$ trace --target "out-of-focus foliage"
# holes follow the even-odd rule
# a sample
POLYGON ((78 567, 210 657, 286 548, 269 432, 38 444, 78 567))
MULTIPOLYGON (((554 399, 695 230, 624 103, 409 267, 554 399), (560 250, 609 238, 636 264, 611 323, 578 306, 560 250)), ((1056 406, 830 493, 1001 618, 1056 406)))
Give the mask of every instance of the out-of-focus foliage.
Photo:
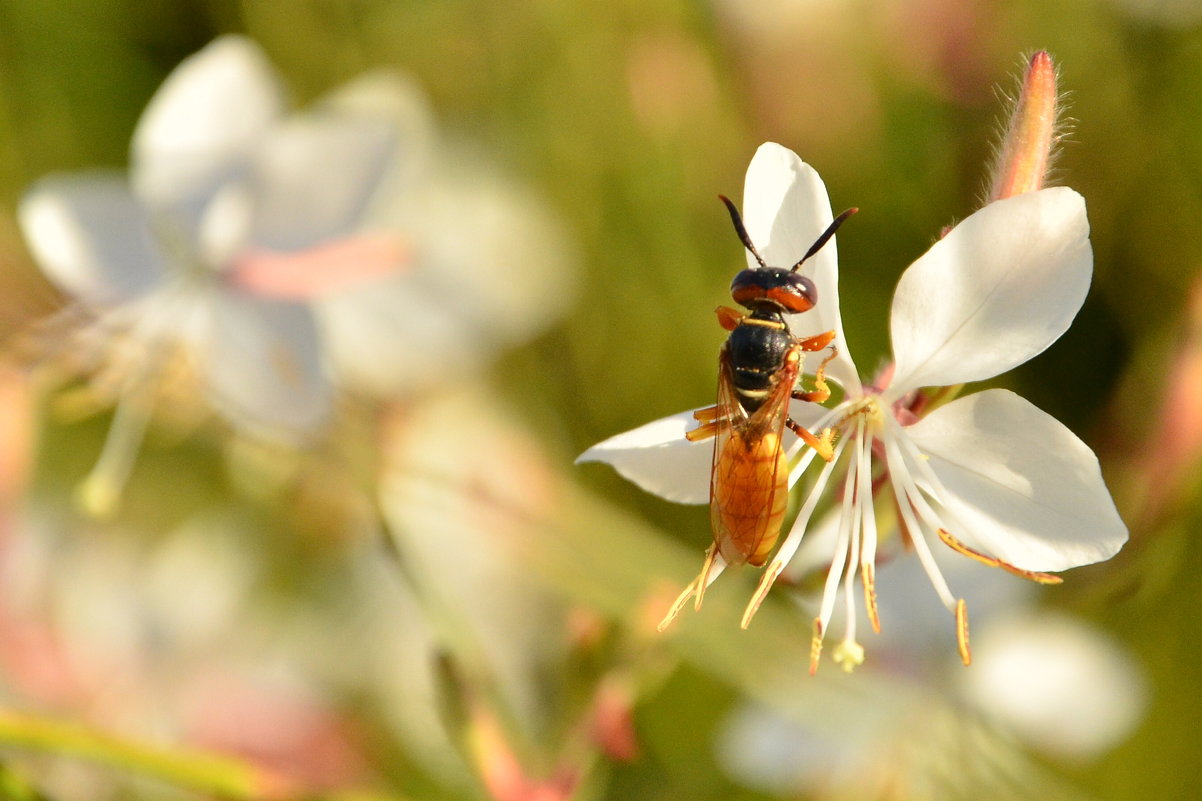
MULTIPOLYGON (((0 788, 14 798, 303 797, 556 799, 960 798, 1183 799, 1202 781, 1194 711, 1202 707, 1202 646, 1190 613, 1202 604, 1202 486, 1199 482, 1202 234, 1202 20, 1183 3, 1089 0, 1066 2, 701 2, 280 0, 141 3, 0 1, 0 332, 7 341, 0 397, 0 788), (712 316, 743 256, 715 194, 737 195, 749 157, 763 140, 784 143, 821 172, 836 208, 861 207, 839 233, 843 324, 864 371, 887 349, 885 317, 896 277, 949 224, 980 206, 995 134, 1024 55, 1041 47, 1055 57, 1073 121, 1053 174, 1087 198, 1095 263, 1093 289, 1069 334, 1003 382, 1061 420, 1096 449, 1132 539, 1113 561, 1065 573, 1065 584, 1002 602, 996 636, 1051 638, 1045 674, 1029 649, 1009 656, 1036 676, 1003 688, 1023 701, 1051 691, 1063 665, 1093 665, 1099 693, 1118 693, 1111 740, 1086 746, 1030 709, 981 701, 983 675, 945 661, 949 632, 923 633, 937 601, 921 595, 895 608, 893 643, 853 675, 808 674, 809 618, 780 590, 746 633, 736 623, 755 576, 747 569, 664 636, 653 627, 709 542, 707 513, 644 495, 602 467, 571 467, 573 456, 604 437, 712 399, 720 330, 712 316), (450 368, 413 396, 340 398, 333 428, 302 453, 235 436, 216 420, 160 408, 114 518, 97 522, 78 511, 72 495, 100 452, 111 413, 83 416, 50 387, 29 346, 31 326, 68 303, 41 275, 21 237, 15 213, 25 188, 47 173, 127 166, 130 137, 148 99, 175 65, 223 32, 258 40, 300 107, 369 69, 399 69, 424 89, 463 186, 502 175, 560 226, 544 243, 577 267, 575 301, 551 328, 466 372, 450 368), (815 780, 814 732, 831 763, 815 780)), ((1096 697, 1061 714, 1088 717, 1108 700, 1096 697)))

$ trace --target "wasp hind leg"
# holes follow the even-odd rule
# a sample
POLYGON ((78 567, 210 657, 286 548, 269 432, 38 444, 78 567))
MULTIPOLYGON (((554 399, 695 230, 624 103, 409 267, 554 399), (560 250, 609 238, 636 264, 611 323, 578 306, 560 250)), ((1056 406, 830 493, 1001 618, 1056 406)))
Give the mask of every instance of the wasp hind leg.
POLYGON ((696 428, 685 433, 686 439, 694 443, 715 436, 718 432, 721 414, 717 405, 696 410, 692 416, 701 424, 696 428))
POLYGON ((675 619, 683 609, 690 599, 694 599, 694 609, 700 610, 705 592, 709 585, 723 570, 726 562, 720 557, 716 544, 711 546, 706 550, 705 557, 701 571, 677 597, 667 613, 657 626, 658 631, 663 632, 675 619))
POLYGON ((786 426, 804 441, 808 445, 816 451, 819 456, 829 463, 834 457, 833 446, 836 434, 832 428, 825 428, 820 436, 816 436, 807 429, 788 417, 785 422, 786 426))

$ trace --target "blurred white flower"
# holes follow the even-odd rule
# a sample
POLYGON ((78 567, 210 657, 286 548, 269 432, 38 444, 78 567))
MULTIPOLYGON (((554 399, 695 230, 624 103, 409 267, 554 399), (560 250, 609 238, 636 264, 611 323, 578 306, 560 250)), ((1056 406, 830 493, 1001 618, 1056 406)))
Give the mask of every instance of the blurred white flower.
POLYGON ((155 93, 134 132, 129 177, 100 173, 47 177, 30 189, 21 203, 20 220, 31 249, 48 277, 77 302, 91 322, 70 344, 99 392, 119 405, 101 461, 80 490, 85 506, 100 513, 112 508, 129 472, 165 373, 183 371, 198 376, 211 403, 240 431, 300 443, 319 432, 330 417, 335 383, 393 395, 477 367, 484 356, 537 331, 567 305, 571 283, 557 231, 538 204, 489 171, 436 146, 433 128, 421 91, 399 76, 377 72, 357 78, 299 114, 288 115, 278 78, 256 43, 226 35, 184 61, 155 93))
MULTIPOLYGON (((738 707, 720 728, 716 746, 720 763, 743 784, 786 795, 803 792, 818 798, 1011 798, 1015 783, 1029 789, 1028 796, 1048 797, 1037 789, 1052 778, 1015 749, 1015 741, 1044 757, 1082 761, 1096 758, 1126 739, 1142 717, 1146 703, 1146 679, 1129 654, 1100 630, 1062 614, 1038 609, 1031 604, 1030 585, 1004 580, 1004 575, 943 552, 937 556, 945 573, 964 586, 976 612, 977 631, 974 640, 974 671, 957 670, 957 660, 937 645, 945 636, 941 618, 927 614, 925 574, 914 560, 895 560, 882 567, 882 594, 891 594, 890 606, 907 609, 884 633, 860 679, 872 686, 881 681, 893 689, 870 696, 843 695, 843 711, 820 720, 804 719, 781 706, 759 702, 738 707)), ((814 531, 819 540, 837 537, 837 515, 831 514, 814 531)), ((802 552, 798 563, 818 554, 802 552)))
POLYGON ((1147 698, 1143 676, 1124 649, 1110 637, 1063 614, 1051 612, 1034 613, 1019 610, 998 617, 973 640, 979 669, 959 674, 958 680, 964 697, 1002 728, 1015 732, 1025 743, 1040 751, 1068 760, 1083 761, 1093 757, 1126 738, 1142 716, 1147 698))
MULTIPOLYGON (((991 378, 1041 353, 1069 327, 1088 291, 1093 266, 1083 199, 1069 188, 1053 188, 990 203, 954 228, 902 274, 892 303, 891 330, 895 364, 886 380, 862 386, 842 333, 833 240, 809 261, 817 291, 817 307, 788 321, 796 337, 835 330, 838 352, 826 373, 844 388, 844 399, 832 409, 795 401, 789 414, 814 433, 832 427, 839 436, 834 455, 817 476, 791 530, 772 559, 742 620, 746 627, 774 581, 795 554, 834 469, 846 465, 840 520, 820 609, 814 620, 813 670, 840 591, 847 606, 847 630, 834 658, 849 670, 864 659, 856 638, 853 584, 859 567, 870 621, 879 630, 875 583, 878 534, 874 496, 885 483, 890 486, 905 532, 940 599, 954 615, 962 660, 969 661, 966 603, 951 593, 930 548, 937 539, 960 553, 1036 581, 1059 581, 1046 573, 1103 560, 1116 553, 1127 537, 1092 451, 1062 424, 1009 391, 994 388, 953 401, 920 418, 915 405, 923 387, 948 387, 991 378)), ((759 149, 747 172, 743 213, 749 235, 768 264, 793 264, 833 219, 826 190, 817 173, 786 148, 768 143, 759 149)), ((580 461, 605 461, 647 490, 679 502, 705 502, 712 443, 690 442, 683 435, 696 422, 688 411, 611 438, 584 452, 580 461)), ((727 564, 719 552, 712 563, 681 595, 664 624, 693 596, 699 597, 727 564)), ((792 468, 790 484, 795 483, 817 455, 809 449, 792 468)), ((795 438, 787 456, 794 458, 804 444, 795 438)))
POLYGON ((383 444, 385 455, 378 500, 412 589, 423 605, 437 647, 447 648, 470 669, 472 680, 492 683, 513 714, 530 725, 531 732, 549 712, 544 678, 563 657, 564 606, 532 575, 522 555, 529 542, 537 537, 558 503, 556 480, 542 454, 526 434, 479 401, 481 389, 439 394, 409 408, 386 428, 383 444), (466 429, 461 422, 470 417, 473 425, 466 429))
MULTIPOLYGON (((363 610, 337 609, 322 592, 278 594, 270 581, 272 556, 255 535, 226 510, 197 517, 168 532, 148 532, 112 526, 101 532, 75 530, 70 515, 35 507, 19 523, 18 535, 0 542, 0 666, 5 704, 15 710, 47 712, 117 736, 228 753, 312 789, 361 780, 367 770, 357 735, 322 663, 328 655, 316 642, 329 644, 342 670, 363 672, 364 660, 340 639, 363 610)), ((113 798, 109 779, 92 775, 85 792, 65 794, 73 798, 113 798)), ((57 787, 58 764, 54 760, 37 765, 38 786, 57 787)), ((338 576, 338 559, 326 559, 322 566, 338 576)))

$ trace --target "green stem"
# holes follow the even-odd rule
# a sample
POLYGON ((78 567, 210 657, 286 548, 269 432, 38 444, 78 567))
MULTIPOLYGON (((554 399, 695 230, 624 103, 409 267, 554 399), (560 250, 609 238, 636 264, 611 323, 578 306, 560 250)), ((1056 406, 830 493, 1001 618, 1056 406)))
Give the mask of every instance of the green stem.
POLYGON ((0 747, 25 748, 89 760, 231 801, 299 800, 314 801, 402 801, 399 797, 364 791, 311 791, 292 779, 231 757, 198 751, 172 749, 144 744, 91 730, 81 725, 0 711, 0 747))

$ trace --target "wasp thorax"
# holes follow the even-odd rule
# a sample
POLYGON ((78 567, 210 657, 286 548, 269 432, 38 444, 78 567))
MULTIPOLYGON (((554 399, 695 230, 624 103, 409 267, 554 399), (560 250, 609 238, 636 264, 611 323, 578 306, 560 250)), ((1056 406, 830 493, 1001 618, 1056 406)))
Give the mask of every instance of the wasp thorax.
POLYGON ((811 309, 817 301, 817 293, 813 282, 808 278, 785 269, 768 267, 741 270, 734 278, 731 285, 731 295, 736 302, 749 309, 766 308, 777 308, 784 312, 797 313, 811 309))

